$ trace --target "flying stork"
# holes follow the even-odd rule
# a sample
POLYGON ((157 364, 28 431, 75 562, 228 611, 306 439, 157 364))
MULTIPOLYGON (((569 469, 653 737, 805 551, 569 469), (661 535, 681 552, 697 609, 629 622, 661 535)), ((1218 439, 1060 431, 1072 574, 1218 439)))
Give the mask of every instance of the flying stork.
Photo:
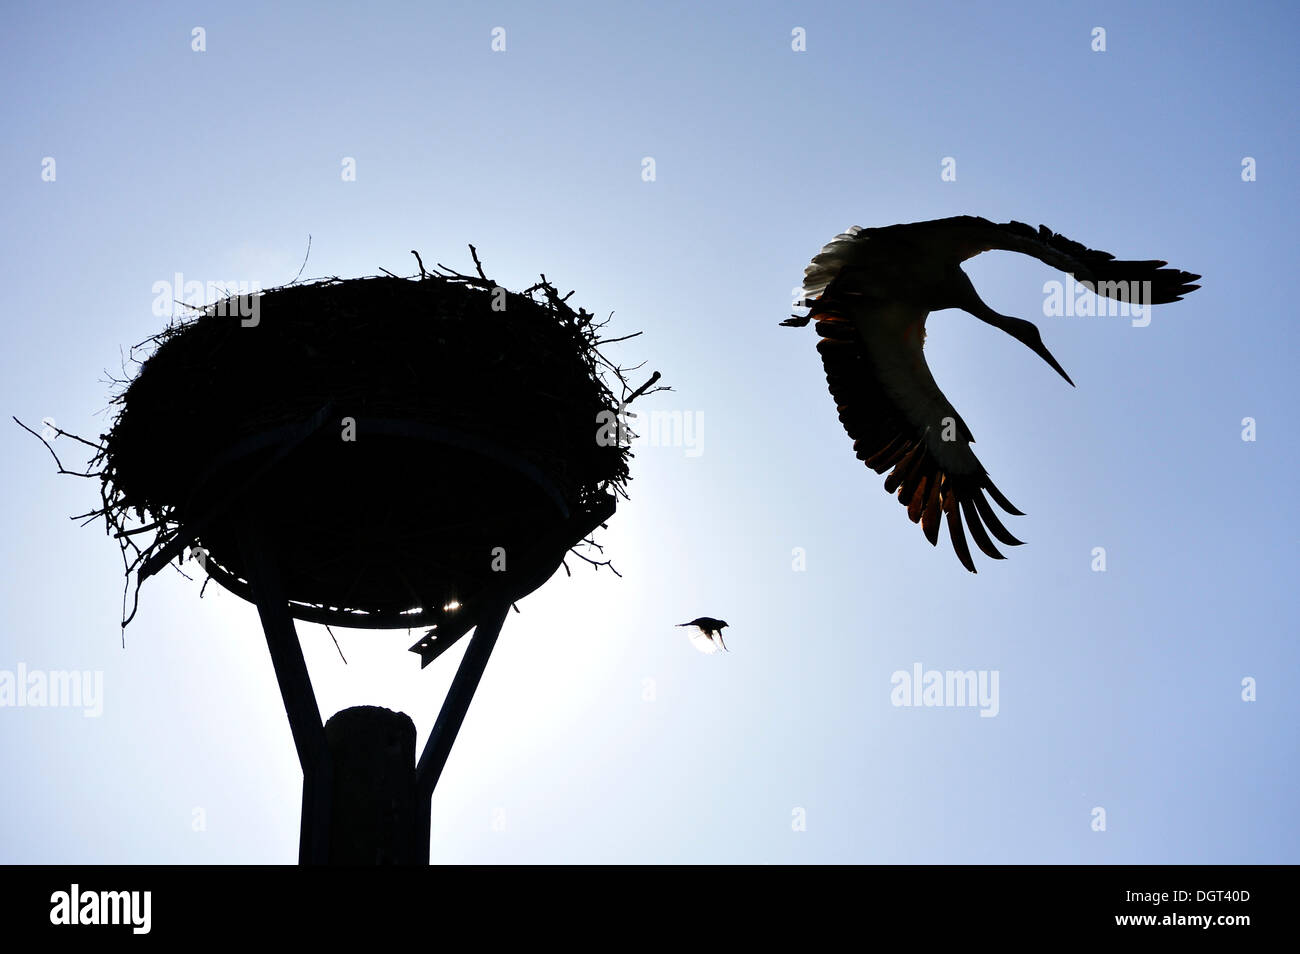
POLYGON ((968 571, 977 572, 966 539, 966 529, 980 550, 994 559, 1004 559, 989 536, 1008 546, 1022 545, 1003 525, 985 497, 985 491, 1007 514, 1022 515, 996 487, 970 447, 975 437, 935 383, 923 354, 926 320, 930 312, 957 307, 1013 336, 1039 355, 1073 387, 1073 382, 1042 341, 1039 329, 1028 320, 999 315, 981 300, 959 263, 991 249, 1028 254, 1069 274, 1093 291, 1118 300, 1146 305, 1173 302, 1197 288, 1198 275, 1167 267, 1164 261, 1122 261, 1041 227, 1037 230, 1020 222, 997 224, 980 217, 960 216, 878 228, 852 227, 829 242, 805 269, 801 303, 811 311, 780 323, 800 327, 814 321, 829 389, 858 458, 880 475, 891 469, 883 487, 894 493, 932 545, 937 544, 942 514, 955 552, 968 571))

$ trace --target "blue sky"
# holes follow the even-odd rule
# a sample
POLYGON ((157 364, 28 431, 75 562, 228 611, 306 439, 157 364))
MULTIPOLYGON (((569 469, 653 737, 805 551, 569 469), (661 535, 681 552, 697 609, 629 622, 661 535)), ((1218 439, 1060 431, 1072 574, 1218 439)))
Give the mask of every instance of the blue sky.
MULTIPOLYGON (((1173 4, 279 5, 31 5, 11 10, 3 40, 5 229, 0 235, 7 346, 0 354, 4 414, 98 435, 121 350, 159 330, 152 285, 173 276, 274 286, 294 277, 311 235, 308 277, 414 270, 409 251, 465 269, 472 241, 496 280, 519 289, 543 272, 635 340, 616 347, 674 386, 644 406, 699 422, 699 446, 638 446, 632 486, 605 539, 623 579, 582 566, 549 582, 510 617, 432 803, 435 862, 990 862, 1203 863, 1300 861, 1292 798, 1297 782, 1297 448, 1293 274, 1297 133, 1294 5, 1173 4), (1036 320, 1077 390, 1017 343, 958 311, 931 316, 927 355, 937 381, 979 437, 978 454, 1002 490, 1028 515, 1008 525, 1027 545, 970 576, 943 543, 934 551, 854 456, 826 391, 812 330, 779 328, 808 259, 838 230, 958 214, 1041 223, 1123 258, 1160 258, 1204 276, 1204 288, 1137 329, 1121 318, 1042 318, 1043 283, 1062 277, 1033 259, 993 252, 965 266, 997 311, 1036 320), (893 672, 924 669, 998 672, 999 712, 891 705, 893 672), (704 613, 729 620, 728 657, 699 656, 674 624, 704 613)), ((254 608, 168 573, 150 582, 120 647, 121 566, 112 540, 65 519, 98 503, 94 484, 57 475, 39 443, 11 424, 3 441, 0 669, 102 673, 102 710, 0 706, 0 860, 11 862, 294 862, 301 774, 254 608)), ((339 632, 347 667, 321 627, 299 626, 323 712, 363 703, 403 709, 426 737, 455 660, 420 670, 406 633, 339 632)))

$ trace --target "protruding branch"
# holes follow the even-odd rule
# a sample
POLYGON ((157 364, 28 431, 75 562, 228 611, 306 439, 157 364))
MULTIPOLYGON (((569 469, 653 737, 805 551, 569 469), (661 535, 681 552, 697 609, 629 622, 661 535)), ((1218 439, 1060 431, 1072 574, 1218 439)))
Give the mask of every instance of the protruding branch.
POLYGON ((469 244, 469 249, 480 278, 486 282, 490 282, 484 271, 475 247, 473 244, 469 244))
MULTIPOLYGON (((75 476, 89 478, 102 476, 98 473, 92 472, 83 473, 67 470, 62 464, 57 454, 49 442, 39 433, 21 422, 15 415, 12 419, 23 429, 34 436, 43 443, 55 461, 58 468, 58 473, 75 476)), ((56 426, 48 425, 53 427, 57 436, 67 436, 93 447, 98 450, 103 450, 100 446, 63 431, 56 426)))
POLYGON ((630 405, 635 399, 644 393, 662 377, 660 371, 655 371, 647 381, 633 392, 627 399, 622 402, 624 406, 630 405))
POLYGON ((297 273, 289 284, 291 285, 297 282, 298 279, 302 274, 309 257, 311 247, 312 237, 309 233, 308 240, 308 244, 305 256, 301 266, 297 273))

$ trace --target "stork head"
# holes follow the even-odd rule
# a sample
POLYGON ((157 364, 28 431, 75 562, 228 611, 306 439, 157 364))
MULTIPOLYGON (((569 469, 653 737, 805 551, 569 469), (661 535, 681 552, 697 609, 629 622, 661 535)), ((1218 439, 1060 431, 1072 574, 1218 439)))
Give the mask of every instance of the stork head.
POLYGON ((957 306, 981 320, 1002 330, 1023 343, 1038 355, 1074 387, 1073 381, 1043 343, 1040 330, 1034 323, 1024 319, 1000 315, 983 302, 963 271, 959 270, 964 281, 958 280, 960 302, 957 306))

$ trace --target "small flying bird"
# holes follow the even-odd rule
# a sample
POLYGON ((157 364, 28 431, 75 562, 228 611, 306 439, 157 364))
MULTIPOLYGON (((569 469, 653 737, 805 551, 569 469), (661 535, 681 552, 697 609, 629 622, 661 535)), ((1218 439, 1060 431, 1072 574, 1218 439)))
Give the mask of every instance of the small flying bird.
POLYGON ((858 457, 880 475, 892 469, 883 486, 895 494, 932 545, 937 544, 941 518, 945 518, 954 551, 968 571, 977 572, 966 539, 967 529, 978 548, 993 559, 1004 559, 989 536, 1010 547, 1022 544, 1004 528, 985 496, 986 492, 1007 514, 1022 515, 995 486, 970 447, 975 437, 936 384, 922 353, 929 312, 957 307, 1013 336, 1039 355, 1073 387, 1073 382, 1045 346, 1038 328, 1027 320, 999 315, 981 300, 959 263, 991 249, 1027 254, 1069 274, 1096 293, 1121 301, 1148 306, 1176 301, 1197 288, 1198 275, 1167 267, 1165 261, 1122 261, 1105 252, 1093 250, 1041 226, 1038 230, 1019 222, 996 224, 978 216, 959 217, 865 229, 855 226, 828 243, 805 270, 801 304, 811 309, 807 316, 794 316, 780 324, 801 327, 814 320, 830 392, 858 457))
POLYGON ((702 653, 711 654, 716 654, 720 652, 729 652, 723 641, 721 630, 728 626, 728 622, 708 617, 699 617, 689 622, 676 625, 680 627, 690 627, 691 631, 688 634, 691 644, 702 653))

